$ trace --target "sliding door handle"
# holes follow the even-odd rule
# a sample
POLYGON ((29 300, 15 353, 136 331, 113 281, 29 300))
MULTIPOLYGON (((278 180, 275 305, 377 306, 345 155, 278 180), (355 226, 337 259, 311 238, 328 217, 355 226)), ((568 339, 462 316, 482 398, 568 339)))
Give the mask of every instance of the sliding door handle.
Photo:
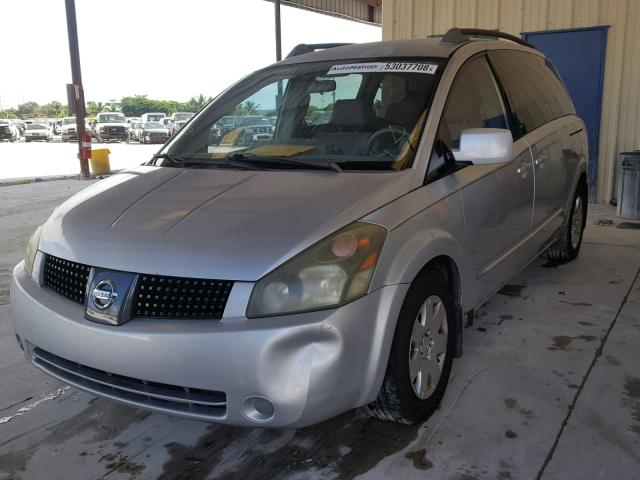
POLYGON ((547 158, 547 156, 545 155, 543 155, 536 158, 534 162, 536 166, 541 166, 546 162, 547 158))

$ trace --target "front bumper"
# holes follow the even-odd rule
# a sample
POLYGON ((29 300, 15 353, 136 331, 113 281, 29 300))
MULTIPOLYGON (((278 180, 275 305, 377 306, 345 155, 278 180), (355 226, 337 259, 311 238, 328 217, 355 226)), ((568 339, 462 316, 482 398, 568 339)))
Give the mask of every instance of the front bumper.
POLYGON ((147 134, 143 137, 150 143, 164 143, 169 140, 170 136, 171 135, 153 135, 155 134, 149 135, 147 134))
POLYGON ((128 140, 128 131, 104 131, 98 132, 98 136, 100 140, 104 141, 115 140, 124 140, 124 141, 128 140))
POLYGON ((64 131, 61 133, 61 137, 63 141, 70 140, 77 140, 77 133, 74 131, 64 131))
POLYGON ((24 346, 27 358, 38 367, 78 387, 137 407, 201 420, 248 426, 299 427, 316 423, 374 400, 382 383, 397 316, 409 285, 387 286, 340 308, 309 313, 248 320, 239 305, 246 305, 252 284, 236 281, 223 319, 219 321, 151 319, 134 319, 120 326, 109 326, 84 320, 84 307, 40 286, 27 276, 22 263, 15 268, 11 289, 11 298, 15 328, 24 346), (223 393, 225 407, 206 413, 196 409, 174 408, 176 402, 149 402, 142 396, 133 397, 117 389, 92 388, 90 383, 75 381, 39 361, 39 353, 64 359, 67 370, 101 372, 93 376, 127 382, 133 379, 143 384, 181 387, 223 393), (247 408, 247 398, 267 398, 275 410, 271 418, 255 418, 247 408))

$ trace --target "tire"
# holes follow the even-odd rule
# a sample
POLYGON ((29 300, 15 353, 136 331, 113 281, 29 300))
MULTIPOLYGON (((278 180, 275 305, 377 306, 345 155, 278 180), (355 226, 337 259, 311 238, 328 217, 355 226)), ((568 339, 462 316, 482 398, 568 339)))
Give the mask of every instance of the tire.
POLYGON ((571 208, 568 221, 564 228, 562 235, 554 244, 550 246, 546 253, 548 259, 559 264, 565 263, 573 260, 578 256, 582 242, 583 232, 586 224, 587 210, 587 185, 582 181, 578 186, 572 200, 571 208))
POLYGON ((446 389, 451 370, 455 347, 455 315, 453 294, 445 274, 437 269, 433 268, 419 275, 408 290, 398 318, 383 384, 376 400, 366 407, 370 414, 381 419, 409 425, 425 420, 438 408, 446 389), (412 371, 410 364, 412 358, 419 365, 429 365, 436 369, 434 373, 441 373, 435 384, 425 378, 422 383, 422 370, 419 378, 412 371), (432 335, 429 325, 442 325, 436 335, 432 335), (417 332, 422 341, 419 345, 415 340, 417 332), (426 323, 427 327, 420 330, 418 324, 426 323), (436 311, 435 315, 428 315, 429 310, 436 311), (428 341, 438 339, 435 344, 428 341), (447 315, 442 320, 442 312, 447 315), (431 359, 425 361, 425 355, 431 359), (422 399, 417 393, 422 392, 422 399), (428 321, 432 318, 436 323, 428 321), (443 348, 445 352, 437 352, 443 348), (430 352, 435 348, 435 353, 430 352))

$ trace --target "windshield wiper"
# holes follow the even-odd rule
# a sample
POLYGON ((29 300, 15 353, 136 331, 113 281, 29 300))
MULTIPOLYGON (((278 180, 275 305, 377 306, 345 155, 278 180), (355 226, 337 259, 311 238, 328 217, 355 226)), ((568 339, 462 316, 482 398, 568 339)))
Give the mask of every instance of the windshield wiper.
POLYGON ((229 166, 243 168, 249 170, 262 170, 262 168, 258 168, 252 163, 245 163, 239 160, 231 161, 212 161, 205 159, 200 160, 198 159, 190 159, 176 156, 165 153, 161 153, 159 154, 155 154, 152 159, 153 165, 155 165, 157 160, 160 159, 168 160, 172 166, 177 166, 185 168, 219 168, 229 166))
POLYGON ((176 156, 166 153, 156 153, 158 154, 154 154, 150 162, 148 162, 152 165, 156 165, 158 159, 161 159, 168 160, 173 163, 176 164, 184 165, 186 161, 184 158, 176 156))
POLYGON ((296 159, 289 157, 267 156, 249 156, 242 154, 235 154, 226 158, 226 161, 230 164, 237 164, 250 165, 264 169, 266 164, 270 163, 278 166, 289 167, 308 168, 322 170, 330 170, 340 174, 343 170, 335 161, 323 162, 324 161, 315 162, 296 159))

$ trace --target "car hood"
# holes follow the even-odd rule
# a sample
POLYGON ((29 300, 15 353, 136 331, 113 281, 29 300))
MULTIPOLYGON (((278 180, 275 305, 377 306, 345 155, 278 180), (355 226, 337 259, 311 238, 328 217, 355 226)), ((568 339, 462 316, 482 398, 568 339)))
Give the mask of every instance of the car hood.
POLYGON ((168 129, 145 129, 147 130, 142 130, 146 133, 158 133, 167 134, 169 133, 168 129))
POLYGON ((325 171, 265 171, 181 169, 143 166, 114 176, 95 184, 76 195, 57 208, 46 223, 39 250, 65 259, 103 268, 153 274, 248 281, 257 280, 285 261, 326 236, 409 191, 413 171, 366 173, 337 173, 325 171))

